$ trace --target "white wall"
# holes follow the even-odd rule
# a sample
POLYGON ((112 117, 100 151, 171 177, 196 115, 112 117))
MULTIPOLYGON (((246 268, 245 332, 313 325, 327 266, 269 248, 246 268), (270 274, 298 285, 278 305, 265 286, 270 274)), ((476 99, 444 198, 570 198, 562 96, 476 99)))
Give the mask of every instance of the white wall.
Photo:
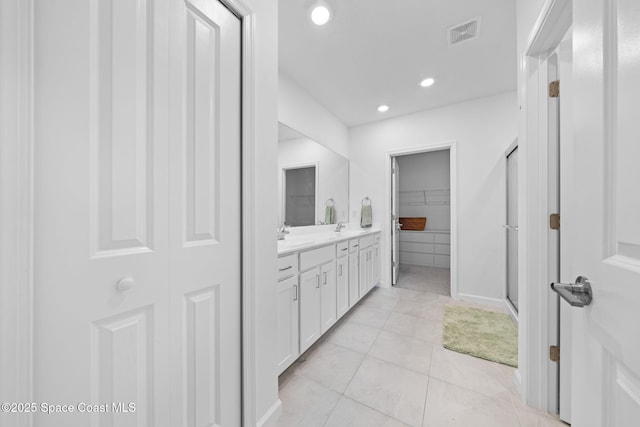
POLYGON ((282 214, 283 210, 282 203, 282 192, 283 188, 282 181, 283 176, 282 169, 291 166, 310 163, 317 163, 317 172, 318 178, 317 189, 316 222, 324 221, 326 200, 333 197, 336 214, 336 219, 335 223, 348 221, 348 199, 349 161, 328 149, 307 138, 279 142, 278 155, 279 217, 282 224, 282 214))
POLYGON ((348 128, 336 117, 324 107, 288 76, 280 72, 278 82, 278 120, 296 131, 345 157, 349 158, 348 128))
MULTIPOLYGON (((390 253, 389 234, 390 213, 387 209, 386 190, 389 184, 383 171, 387 170, 389 159, 388 151, 439 144, 448 141, 457 141, 458 225, 458 293, 487 298, 501 299, 505 291, 505 240, 502 226, 505 220, 505 162, 504 151, 515 139, 517 132, 517 108, 515 91, 498 95, 404 116, 361 126, 350 129, 350 178, 351 221, 358 221, 360 200, 367 195, 372 199, 374 221, 381 224, 383 231, 383 253, 390 253)), ((389 263, 382 263, 382 281, 388 283, 390 275, 389 263)))
POLYGON ((441 150, 429 152, 402 156, 397 157, 399 173, 399 189, 401 193, 399 199, 400 203, 399 208, 400 217, 427 217, 426 230, 450 230, 450 209, 448 193, 442 192, 427 194, 427 202, 435 202, 434 204, 418 205, 419 198, 424 196, 414 192, 418 190, 437 190, 450 189, 450 150, 441 150), (442 205, 437 202, 448 202, 442 205))

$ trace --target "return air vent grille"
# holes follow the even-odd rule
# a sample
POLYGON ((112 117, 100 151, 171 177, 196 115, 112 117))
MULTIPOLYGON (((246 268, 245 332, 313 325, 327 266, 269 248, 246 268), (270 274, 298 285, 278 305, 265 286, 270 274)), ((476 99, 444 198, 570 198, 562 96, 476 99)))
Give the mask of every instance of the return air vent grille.
POLYGON ((448 29, 448 45, 451 46, 470 40, 477 38, 479 34, 480 24, 480 18, 475 18, 471 20, 461 24, 453 26, 448 29))

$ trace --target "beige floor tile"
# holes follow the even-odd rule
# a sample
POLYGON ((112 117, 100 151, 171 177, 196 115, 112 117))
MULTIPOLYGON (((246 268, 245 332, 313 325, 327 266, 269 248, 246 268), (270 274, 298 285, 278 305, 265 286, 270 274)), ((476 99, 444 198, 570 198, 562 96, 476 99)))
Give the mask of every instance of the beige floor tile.
POLYGON ((346 321, 337 327, 335 331, 332 331, 328 341, 333 343, 364 354, 368 352, 376 338, 380 330, 372 327, 353 322, 346 321))
POLYGON ((377 358, 417 372, 423 373, 428 375, 431 361, 432 344, 418 339, 400 335, 383 330, 378 336, 369 352, 368 356, 377 358))
POLYGON ((514 409, 509 400, 491 398, 480 393, 441 381, 431 377, 429 384, 426 402, 423 426, 428 427, 454 426, 495 427, 503 426, 507 427, 518 426, 518 420, 514 409))
POLYGON ((421 423, 428 381, 427 376, 376 359, 366 358, 346 390, 344 395, 412 426, 417 426, 421 423))
POLYGON ((335 409, 324 426, 326 427, 402 427, 407 425, 384 414, 343 396, 338 403, 335 409))
POLYGON ((415 338, 433 343, 442 344, 442 323, 427 319, 418 319, 412 316, 405 315, 398 313, 391 313, 383 329, 384 330, 398 334, 415 338))
POLYGON ((345 322, 353 322, 380 329, 383 327, 391 311, 387 311, 369 307, 361 304, 352 311, 348 316, 345 322))
POLYGON ((283 402, 282 407, 283 411, 279 419, 276 424, 279 427, 298 427, 303 426, 308 427, 323 426, 335 407, 341 395, 303 376, 295 375, 280 389, 280 398, 283 402))
POLYGON ((425 302, 417 301, 414 299, 401 299, 393 309, 394 312, 406 315, 422 318, 437 320, 441 320, 444 312, 443 304, 437 300, 430 302, 425 302))
POLYGON ((513 397, 512 402, 520 423, 521 427, 560 427, 567 426, 567 424, 561 421, 558 417, 528 406, 518 397, 513 397))
POLYGON ((364 299, 360 305, 363 306, 377 309, 387 311, 391 311, 397 302, 400 298, 397 296, 392 295, 388 295, 381 293, 377 292, 373 292, 364 299))
POLYGON ((430 377, 442 380, 461 387, 477 391, 487 396, 501 399, 510 400, 512 393, 512 389, 510 385, 506 383, 504 372, 499 364, 470 356, 447 350, 439 346, 434 346, 432 357, 430 373, 430 377))
POLYGON ((365 356, 364 354, 339 346, 330 342, 325 342, 322 347, 296 369, 296 374, 304 376, 314 380, 322 385, 340 393, 343 393, 359 367, 365 356))

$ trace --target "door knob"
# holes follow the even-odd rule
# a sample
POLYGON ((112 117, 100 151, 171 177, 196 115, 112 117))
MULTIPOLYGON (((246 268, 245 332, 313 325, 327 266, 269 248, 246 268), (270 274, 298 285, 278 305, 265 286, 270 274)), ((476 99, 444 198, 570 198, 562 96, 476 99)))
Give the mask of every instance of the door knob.
POLYGON ((590 305, 593 299, 593 295, 591 285, 587 277, 581 276, 577 276, 575 284, 552 283, 550 286, 556 292, 572 306, 579 307, 590 305))
POLYGON ((116 285, 116 289, 121 292, 127 291, 133 287, 135 283, 134 279, 131 277, 126 277, 119 280, 116 285))

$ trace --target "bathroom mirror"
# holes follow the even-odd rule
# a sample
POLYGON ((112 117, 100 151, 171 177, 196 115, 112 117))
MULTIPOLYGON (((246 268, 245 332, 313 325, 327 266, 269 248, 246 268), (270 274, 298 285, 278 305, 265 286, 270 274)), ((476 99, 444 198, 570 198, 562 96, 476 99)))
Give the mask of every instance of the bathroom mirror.
POLYGON ((348 222, 349 160, 334 152, 285 125, 279 122, 278 174, 279 186, 279 224, 286 224, 290 226, 302 226, 328 224, 334 224, 340 222, 348 222))

